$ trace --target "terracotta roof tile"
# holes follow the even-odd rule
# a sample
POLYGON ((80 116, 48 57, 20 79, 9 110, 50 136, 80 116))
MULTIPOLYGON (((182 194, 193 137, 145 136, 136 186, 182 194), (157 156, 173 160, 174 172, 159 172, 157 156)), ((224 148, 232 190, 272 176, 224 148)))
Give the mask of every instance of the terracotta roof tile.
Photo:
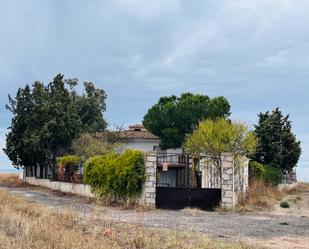
MULTIPOLYGON (((124 140, 135 139, 154 140, 159 140, 159 137, 154 135, 146 129, 145 129, 143 125, 130 125, 128 130, 119 131, 110 131, 111 134, 115 134, 119 139, 124 140)), ((99 133, 96 133, 96 136, 99 137, 103 137, 107 135, 109 133, 107 132, 103 132, 99 133)))
POLYGON ((133 130, 125 130, 127 131, 122 131, 120 134, 120 138, 123 139, 140 139, 159 140, 159 137, 158 137, 154 135, 150 132, 146 130, 139 131, 133 130))

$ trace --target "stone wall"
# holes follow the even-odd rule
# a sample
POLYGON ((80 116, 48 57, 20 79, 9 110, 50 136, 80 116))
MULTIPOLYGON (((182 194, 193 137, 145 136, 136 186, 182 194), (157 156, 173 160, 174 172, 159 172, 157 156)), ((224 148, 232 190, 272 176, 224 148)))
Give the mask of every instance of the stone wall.
MULTIPOLYGON (((240 193, 245 193, 248 187, 248 160, 244 158, 241 163, 241 166, 235 164, 233 154, 225 153, 222 158, 221 181, 220 180, 217 187, 222 189, 221 202, 222 207, 230 208, 237 204, 237 198, 240 193)), ((155 207, 156 195, 156 178, 157 156, 156 152, 149 152, 144 155, 145 165, 145 171, 146 179, 143 185, 141 196, 136 201, 141 205, 146 205, 151 207, 155 207)), ((25 181, 31 184, 49 188, 55 190, 89 197, 93 197, 90 185, 66 183, 66 182, 51 181, 47 179, 40 179, 32 177, 24 177, 25 181)), ((207 177, 207 173, 205 170, 202 177, 207 177)))
POLYGON ((145 153, 145 165, 146 179, 143 188, 141 196, 139 199, 139 204, 141 205, 145 205, 155 207, 156 191, 156 164, 157 156, 156 152, 148 152, 150 153, 145 153))
MULTIPOLYGON (((156 156, 157 156, 155 152, 145 153, 145 171, 146 179, 143 185, 141 196, 136 201, 141 205, 145 205, 155 207, 156 189, 156 156)), ((33 185, 44 187, 54 190, 69 193, 75 194, 87 197, 95 197, 91 190, 91 186, 83 184, 76 184, 65 182, 55 181, 51 181, 48 179, 43 179, 32 177, 27 177, 21 176, 24 180, 26 182, 33 185)))
POLYGON ((233 156, 229 154, 226 154, 222 156, 222 160, 221 179, 221 203, 222 207, 230 207, 234 206, 234 182, 233 165, 234 163, 233 156))
POLYGON ((230 208, 235 206, 238 202, 238 197, 245 194, 248 188, 248 177, 249 179, 248 170, 248 162, 247 158, 242 158, 235 162, 233 155, 229 153, 225 153, 222 157, 222 163, 221 176, 222 178, 221 183, 222 197, 221 206, 226 208, 230 208))

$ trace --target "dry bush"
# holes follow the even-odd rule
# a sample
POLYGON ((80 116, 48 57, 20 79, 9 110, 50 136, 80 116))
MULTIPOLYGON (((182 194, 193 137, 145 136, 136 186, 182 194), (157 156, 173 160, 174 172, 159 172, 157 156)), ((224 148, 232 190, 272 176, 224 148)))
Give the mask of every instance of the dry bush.
POLYGON ((239 249, 252 248, 240 242, 217 241, 209 238, 202 234, 189 232, 188 233, 161 229, 151 229, 136 225, 114 224, 93 218, 82 218, 76 214, 60 212, 35 203, 31 203, 19 197, 13 195, 6 192, 0 191, 0 249, 62 249, 67 248, 82 249, 111 248, 115 249, 120 248, 152 249, 157 248, 213 248, 239 249), (111 228, 107 235, 106 228, 111 228))
POLYGON ((263 181, 259 180, 253 180, 250 185, 246 197, 241 203, 239 206, 248 210, 258 210, 269 209, 273 207, 274 207, 277 202, 278 201, 282 199, 283 195, 279 190, 277 187, 275 187, 265 184, 263 181))

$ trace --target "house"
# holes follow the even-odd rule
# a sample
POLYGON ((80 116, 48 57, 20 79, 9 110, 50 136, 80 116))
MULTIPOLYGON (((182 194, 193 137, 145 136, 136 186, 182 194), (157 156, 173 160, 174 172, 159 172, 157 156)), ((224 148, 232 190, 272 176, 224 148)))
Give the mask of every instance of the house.
POLYGON ((159 137, 154 135, 146 129, 143 125, 139 124, 134 124, 136 125, 129 125, 128 129, 120 132, 119 138, 122 144, 121 149, 121 150, 130 149, 134 149, 139 150, 145 152, 149 152, 154 151, 162 153, 182 153, 182 149, 170 149, 163 151, 159 148, 160 141, 159 137))
POLYGON ((145 129, 143 125, 137 124, 133 125, 130 125, 128 130, 121 131, 119 135, 119 138, 122 144, 122 149, 134 149, 139 150, 144 152, 155 151, 159 151, 160 149, 159 145, 160 141, 159 137, 158 137, 154 135, 146 129, 145 129))

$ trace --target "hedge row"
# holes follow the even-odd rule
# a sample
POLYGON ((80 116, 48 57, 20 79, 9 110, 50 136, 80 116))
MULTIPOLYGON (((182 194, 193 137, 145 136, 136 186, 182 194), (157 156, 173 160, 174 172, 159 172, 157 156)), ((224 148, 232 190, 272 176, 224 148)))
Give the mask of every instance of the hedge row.
POLYGON ((145 180, 145 171, 143 154, 141 151, 133 150, 127 150, 122 154, 120 155, 112 153, 102 156, 96 156, 87 160, 84 166, 84 182, 92 186, 92 187, 99 196, 111 200, 121 200, 125 201, 128 199, 138 196, 142 190, 142 185, 145 180))

